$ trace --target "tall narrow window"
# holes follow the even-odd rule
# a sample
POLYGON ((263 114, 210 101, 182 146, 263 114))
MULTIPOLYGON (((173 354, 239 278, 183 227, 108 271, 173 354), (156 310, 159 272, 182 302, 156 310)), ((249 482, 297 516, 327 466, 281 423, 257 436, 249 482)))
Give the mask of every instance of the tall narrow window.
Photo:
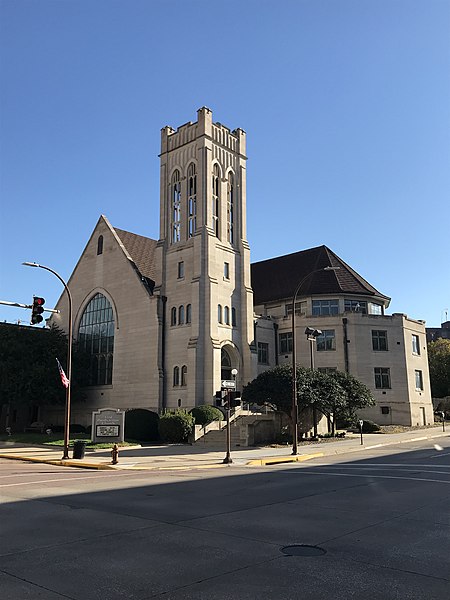
POLYGON ((185 316, 185 310, 183 305, 182 304, 179 308, 179 313, 178 311, 179 316, 178 319, 178 323, 179 325, 183 325, 184 324, 185 316))
POLYGON ((231 171, 228 173, 227 190, 227 239, 230 244, 234 244, 234 214, 235 210, 234 199, 234 177, 231 171))
POLYGON ((190 324, 191 323, 192 315, 192 311, 191 304, 188 304, 186 307, 186 324, 190 324))
POLYGON ((185 365, 183 365, 181 369, 181 386, 186 386, 187 384, 187 366, 185 365))
POLYGON ((233 306, 232 311, 232 326, 235 327, 236 327, 236 310, 233 306))
POLYGON ((216 237, 219 237, 220 225, 219 217, 220 213, 220 170, 218 165, 214 164, 213 170, 212 183, 212 228, 216 237))
POLYGON ((230 310, 228 306, 225 306, 224 309, 224 322, 226 325, 230 325, 230 310))
POLYGON ((171 312, 171 326, 172 326, 176 325, 177 321, 177 311, 176 307, 172 307, 171 312))
POLYGON ((175 366, 173 370, 173 386, 179 386, 180 382, 180 370, 178 366, 175 366))
POLYGON ((222 323, 222 305, 219 304, 218 307, 218 322, 221 323, 222 323))
POLYGON ((181 237, 181 189, 180 174, 178 170, 175 170, 172 176, 171 189, 171 238, 172 243, 180 242, 181 237))
POLYGON ((98 292, 91 300, 87 306, 81 319, 78 334, 79 347, 90 356, 90 372, 89 385, 105 385, 112 383, 113 348, 114 346, 114 331, 115 327, 112 306, 106 297, 98 292))
POLYGON ((419 336, 414 334, 412 336, 412 350, 413 354, 420 355, 420 347, 419 336))
POLYGON ((196 174, 196 168, 194 163, 191 163, 188 168, 187 177, 187 186, 188 208, 188 237, 192 238, 196 230, 196 216, 197 212, 196 203, 196 189, 197 185, 196 174))
POLYGON ((103 252, 103 237, 101 234, 98 238, 97 245, 97 255, 101 255, 103 252))

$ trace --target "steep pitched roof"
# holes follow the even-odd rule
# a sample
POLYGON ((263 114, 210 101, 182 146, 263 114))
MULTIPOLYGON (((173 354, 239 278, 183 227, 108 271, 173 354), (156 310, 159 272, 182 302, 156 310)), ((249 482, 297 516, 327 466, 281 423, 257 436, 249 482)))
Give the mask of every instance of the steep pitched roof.
POLYGON ((376 296, 389 300, 389 298, 380 293, 325 245, 279 257, 251 264, 251 279, 254 296, 254 304, 258 305, 277 300, 292 298, 299 283, 307 276, 299 291, 301 295, 326 294, 353 294, 369 296, 376 296), (319 271, 308 277, 309 274, 318 269, 322 269, 328 266, 340 268, 335 271, 319 271))
POLYGON ((155 251, 157 244, 156 240, 128 232, 114 227, 113 229, 119 238, 127 254, 135 264, 140 274, 156 283, 157 272, 155 262, 155 251))

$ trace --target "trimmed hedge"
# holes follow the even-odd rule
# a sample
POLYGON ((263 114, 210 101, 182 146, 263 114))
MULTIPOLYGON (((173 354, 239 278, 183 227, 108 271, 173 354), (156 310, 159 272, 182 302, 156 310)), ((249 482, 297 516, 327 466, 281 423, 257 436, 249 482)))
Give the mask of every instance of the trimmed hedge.
POLYGON ((177 411, 164 414, 160 416, 159 423, 159 432, 161 440, 170 443, 186 443, 193 430, 195 421, 192 415, 182 410, 177 410, 177 411))
POLYGON ((144 409, 133 409, 127 411, 125 414, 125 436, 127 439, 141 441, 155 441, 159 439, 158 425, 159 417, 157 413, 144 409))
POLYGON ((223 420, 223 413, 217 408, 211 405, 200 405, 191 409, 190 414, 194 417, 196 425, 205 425, 210 423, 213 421, 219 421, 223 420))

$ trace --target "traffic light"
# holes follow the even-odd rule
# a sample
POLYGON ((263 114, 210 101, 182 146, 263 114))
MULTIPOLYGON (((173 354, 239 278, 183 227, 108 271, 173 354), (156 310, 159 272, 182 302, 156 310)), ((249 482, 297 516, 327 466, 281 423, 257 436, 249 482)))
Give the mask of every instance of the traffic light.
POLYGON ((42 314, 44 310, 43 306, 45 302, 45 299, 41 297, 35 297, 34 295, 33 299, 31 319, 31 323, 32 325, 41 323, 43 320, 42 314))

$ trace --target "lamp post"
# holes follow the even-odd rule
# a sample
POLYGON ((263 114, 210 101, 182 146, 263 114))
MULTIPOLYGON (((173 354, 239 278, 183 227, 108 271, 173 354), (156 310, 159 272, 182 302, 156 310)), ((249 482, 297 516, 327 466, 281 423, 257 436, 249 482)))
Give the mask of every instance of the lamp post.
MULTIPOLYGON (((305 332, 307 339, 310 343, 310 367, 312 372, 314 369, 314 344, 318 336, 322 335, 322 331, 318 329, 313 329, 309 327, 306 327, 305 332)), ((317 411, 316 406, 314 401, 313 404, 313 434, 314 438, 317 438, 317 411)))
POLYGON ((297 296, 302 286, 307 279, 316 273, 323 271, 334 271, 339 270, 340 267, 327 266, 323 268, 313 270, 300 280, 295 290, 292 301, 292 371, 293 369, 292 378, 292 409, 293 431, 293 444, 292 455, 297 455, 298 451, 298 413, 297 390, 296 354, 296 348, 295 311, 295 307, 297 296))
POLYGON ((70 414, 71 392, 72 364, 72 297, 69 289, 66 283, 58 273, 52 269, 34 262, 24 262, 23 265, 33 267, 40 268, 49 271, 58 278, 63 285, 67 293, 68 299, 68 339, 67 362, 67 372, 68 384, 66 390, 65 414, 64 427, 64 443, 62 460, 69 459, 68 447, 69 447, 70 414))

